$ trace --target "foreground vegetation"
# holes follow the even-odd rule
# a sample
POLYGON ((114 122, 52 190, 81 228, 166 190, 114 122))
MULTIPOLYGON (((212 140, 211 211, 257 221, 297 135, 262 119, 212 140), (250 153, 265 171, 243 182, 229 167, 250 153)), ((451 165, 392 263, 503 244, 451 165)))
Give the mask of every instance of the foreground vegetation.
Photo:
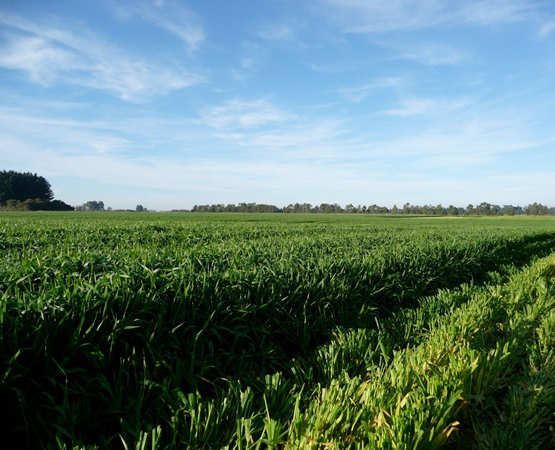
POLYGON ((555 392, 553 358, 555 255, 555 220, 548 218, 399 218, 358 216, 123 214, 15 213, 0 215, 0 389, 8 417, 4 438, 21 446, 63 448, 94 446, 101 448, 263 448, 435 448, 444 444, 459 448, 545 448, 552 445, 555 392))

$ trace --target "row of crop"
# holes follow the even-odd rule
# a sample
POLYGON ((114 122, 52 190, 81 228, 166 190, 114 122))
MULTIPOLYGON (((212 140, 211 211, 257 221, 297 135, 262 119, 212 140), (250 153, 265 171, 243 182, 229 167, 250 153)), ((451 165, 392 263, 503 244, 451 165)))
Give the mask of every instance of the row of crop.
MULTIPOLYGON (((289 368, 291 357, 307 354, 316 345, 328 339, 333 326, 373 326, 374 318, 441 287, 452 286, 508 263, 523 264, 533 255, 553 249, 555 236, 546 234, 527 236, 486 236, 472 235, 467 241, 441 240, 431 243, 424 238, 416 242, 385 240, 390 248, 378 247, 375 241, 366 248, 366 254, 348 254, 352 240, 337 238, 340 245, 329 247, 314 239, 301 242, 302 251, 314 250, 305 255, 278 241, 274 247, 230 244, 221 248, 215 246, 175 256, 173 250, 150 248, 112 256, 85 252, 74 257, 59 257, 53 253, 19 260, 20 265, 2 265, 1 343, 2 385, 13 419, 12 430, 37 439, 57 432, 52 422, 65 424, 65 438, 96 439, 139 430, 144 423, 160 421, 159 412, 169 409, 169 392, 200 390, 213 396, 225 377, 255 385, 258 376, 289 368)), ((308 370, 301 365, 291 370, 308 370)))
POLYGON ((506 285, 466 286, 427 298, 419 310, 403 310, 383 322, 380 330, 338 330, 333 342, 319 349, 303 370, 297 369, 296 377, 288 378, 278 373, 268 376, 252 389, 230 380, 227 389, 219 390, 215 399, 203 399, 200 394, 167 393, 173 397, 171 418, 165 422, 154 422, 127 439, 156 448, 369 448, 437 448, 447 444, 455 448, 550 448, 554 446, 552 407, 555 402, 555 356, 553 351, 555 331, 555 255, 515 275, 506 285), (331 365, 333 374, 322 382, 315 379, 314 372, 329 373, 331 365))
POLYGON ((514 277, 507 286, 501 286, 473 295, 460 308, 437 320, 420 344, 396 352, 389 363, 367 367, 365 376, 335 378, 328 387, 319 389, 316 396, 297 417, 298 423, 292 429, 301 431, 288 434, 287 439, 292 446, 307 448, 333 443, 340 449, 351 443, 372 448, 437 448, 450 438, 457 447, 480 446, 491 448, 545 448, 553 444, 552 425, 552 407, 555 396, 554 362, 552 349, 555 306, 555 258, 551 258, 514 277))

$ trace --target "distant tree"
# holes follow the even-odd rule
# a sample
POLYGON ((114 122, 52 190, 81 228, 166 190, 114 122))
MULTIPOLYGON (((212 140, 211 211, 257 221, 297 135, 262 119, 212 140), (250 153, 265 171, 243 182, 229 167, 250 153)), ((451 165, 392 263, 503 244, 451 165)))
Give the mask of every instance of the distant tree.
POLYGON ((477 206, 478 214, 481 215, 490 215, 491 210, 491 206, 490 204, 486 202, 482 202, 477 206))
POLYGON ((447 211, 445 209, 441 204, 437 204, 433 210, 433 214, 439 216, 448 214, 447 213, 447 211))
POLYGON ((327 203, 321 203, 319 207, 320 212, 325 213, 331 213, 332 211, 332 205, 327 203))
POLYGON ((146 211, 146 207, 145 209, 142 205, 138 204, 135 209, 136 212, 142 212, 146 211))
POLYGON ((525 208, 526 210, 526 214, 529 215, 546 215, 548 212, 548 207, 540 203, 534 202, 535 203, 529 205, 525 208))
POLYGON ((54 196, 49 182, 43 177, 29 172, 23 173, 12 171, 0 171, 0 204, 4 205, 9 200, 24 201, 28 199, 37 199, 45 201, 51 201, 54 196))
POLYGON ((81 206, 76 208, 77 210, 82 211, 104 211, 104 205, 103 201, 87 201, 81 206))

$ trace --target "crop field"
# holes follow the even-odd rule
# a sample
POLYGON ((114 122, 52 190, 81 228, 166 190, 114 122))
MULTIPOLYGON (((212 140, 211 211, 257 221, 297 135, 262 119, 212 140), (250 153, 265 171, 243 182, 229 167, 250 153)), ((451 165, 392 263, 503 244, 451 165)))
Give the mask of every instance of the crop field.
POLYGON ((317 449, 374 448, 380 449, 485 448, 543 449, 555 447, 555 218, 499 217, 443 218, 357 215, 126 213, 1 213, 0 220, 0 395, 3 413, 2 448, 220 449, 296 448, 317 449))

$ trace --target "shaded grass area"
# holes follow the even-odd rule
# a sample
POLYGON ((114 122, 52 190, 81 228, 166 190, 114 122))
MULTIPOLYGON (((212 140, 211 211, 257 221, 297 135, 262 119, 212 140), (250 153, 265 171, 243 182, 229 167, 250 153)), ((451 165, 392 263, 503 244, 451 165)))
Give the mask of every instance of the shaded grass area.
MULTIPOLYGON (((11 438, 38 448, 55 443, 87 443, 116 448, 128 443, 156 440, 161 445, 217 448, 229 443, 282 442, 293 412, 307 407, 316 389, 345 376, 357 376, 370 363, 388 362, 393 350, 414 344, 426 330, 413 324, 408 330, 401 325, 419 321, 407 319, 421 297, 471 280, 476 283, 491 279, 488 271, 504 272, 554 250, 555 234, 548 229, 420 230, 296 224, 292 225, 182 226, 150 223, 119 226, 109 223, 104 226, 33 224, 3 227, 3 260, 0 265, 1 307, 1 389, 11 415, 11 438)), ((422 323, 427 324, 436 314, 436 302, 422 323)))
POLYGON ((332 375, 323 382, 316 382, 304 372, 292 381, 278 373, 266 376, 257 388, 242 387, 233 382, 214 399, 204 399, 198 394, 180 395, 169 428, 162 426, 140 435, 143 442, 163 447, 210 448, 420 448, 551 448, 553 444, 553 403, 555 399, 555 379, 553 345, 555 318, 555 256, 551 256, 512 276, 508 283, 499 285, 467 286, 426 298, 420 310, 402 310, 384 322, 380 330, 339 330, 331 343, 319 349, 309 365, 316 371, 332 375), (404 342, 396 341, 400 335, 411 336, 404 342), (340 354, 350 356, 342 361, 333 356, 340 354), (392 346, 382 346, 383 341, 395 342, 392 346), (352 362, 365 361, 364 368, 352 362))

